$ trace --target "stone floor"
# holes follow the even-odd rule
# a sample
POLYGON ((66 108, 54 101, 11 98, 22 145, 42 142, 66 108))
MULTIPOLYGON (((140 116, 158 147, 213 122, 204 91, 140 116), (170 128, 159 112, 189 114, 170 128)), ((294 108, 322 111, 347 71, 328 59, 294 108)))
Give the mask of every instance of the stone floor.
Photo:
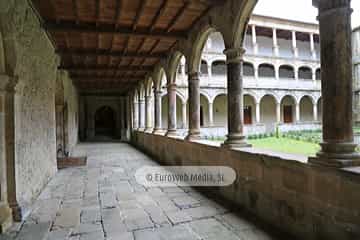
POLYGON ((24 223, 16 225, 8 234, 0 236, 1 240, 7 239, 16 240, 122 240, 201 240, 262 240, 279 239, 269 235, 253 223, 243 218, 190 188, 146 188, 136 183, 134 176, 136 169, 145 165, 159 165, 148 157, 127 144, 114 143, 110 144, 82 144, 77 147, 77 155, 88 155, 88 165, 84 167, 61 170, 42 192, 24 223))

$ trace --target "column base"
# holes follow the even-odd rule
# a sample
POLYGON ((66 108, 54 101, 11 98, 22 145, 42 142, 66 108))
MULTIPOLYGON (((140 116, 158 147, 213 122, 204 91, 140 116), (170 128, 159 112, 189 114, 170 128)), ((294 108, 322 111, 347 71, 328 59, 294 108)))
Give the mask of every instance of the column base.
POLYGON ((195 131, 192 132, 191 130, 185 138, 185 140, 189 141, 193 141, 200 140, 201 138, 200 132, 198 131, 195 132, 195 131))
POLYGON ((151 128, 146 128, 145 131, 147 133, 153 133, 153 129, 151 128))
POLYGON ((309 157, 308 162, 314 165, 322 166, 326 167, 335 168, 342 168, 349 167, 360 166, 360 154, 355 151, 357 144, 351 143, 320 143, 321 147, 322 147, 321 151, 316 154, 316 157, 309 157))
POLYGON ((177 137, 177 133, 176 129, 171 129, 170 131, 170 129, 166 132, 165 136, 170 137, 177 137))
POLYGON ((10 205, 11 210, 12 208, 12 212, 13 220, 16 222, 21 222, 22 220, 22 212, 21 208, 18 204, 17 202, 16 204, 12 205, 10 205))
POLYGON ((245 136, 241 135, 237 135, 231 134, 232 135, 228 135, 226 140, 225 141, 221 146, 225 148, 233 149, 237 148, 241 148, 252 147, 252 145, 247 143, 245 140, 245 136))
POLYGON ((11 227, 13 218, 12 215, 12 211, 8 204, 4 203, 0 203, 0 234, 4 233, 7 230, 11 227))
POLYGON ((161 134, 162 133, 162 129, 158 128, 155 128, 152 132, 152 134, 161 134))

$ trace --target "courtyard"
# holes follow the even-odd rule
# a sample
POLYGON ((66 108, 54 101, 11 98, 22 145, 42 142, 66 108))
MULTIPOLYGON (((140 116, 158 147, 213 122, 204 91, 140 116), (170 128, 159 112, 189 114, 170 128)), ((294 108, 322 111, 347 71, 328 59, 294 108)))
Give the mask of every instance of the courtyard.
POLYGON ((233 240, 273 240, 282 238, 269 233, 269 228, 265 229, 253 218, 243 217, 247 215, 234 208, 228 208, 191 188, 187 187, 146 188, 136 182, 134 174, 137 169, 143 166, 160 166, 157 162, 127 144, 80 144, 76 149, 76 155, 88 155, 88 163, 86 167, 72 168, 59 171, 41 194, 31 209, 27 209, 28 215, 23 223, 15 225, 6 235, 0 236, 1 240, 102 240, 165 240, 216 240, 220 239, 233 240))

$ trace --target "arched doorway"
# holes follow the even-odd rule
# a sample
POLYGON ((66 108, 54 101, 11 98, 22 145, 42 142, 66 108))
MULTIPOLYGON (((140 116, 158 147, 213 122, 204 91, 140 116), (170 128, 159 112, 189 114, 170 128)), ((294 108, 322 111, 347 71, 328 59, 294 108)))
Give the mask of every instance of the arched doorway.
POLYGON ((111 138, 115 137, 115 130, 116 126, 115 113, 111 107, 107 106, 103 106, 96 111, 95 116, 95 136, 100 136, 111 137, 111 138))

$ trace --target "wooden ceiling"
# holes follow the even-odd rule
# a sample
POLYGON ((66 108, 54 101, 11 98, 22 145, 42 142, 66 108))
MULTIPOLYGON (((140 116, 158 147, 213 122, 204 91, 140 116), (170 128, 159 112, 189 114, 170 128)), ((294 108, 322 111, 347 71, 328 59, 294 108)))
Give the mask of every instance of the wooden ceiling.
POLYGON ((162 58, 166 58, 168 53, 178 40, 186 38, 192 26, 215 5, 223 3, 225 0, 32 0, 43 21, 43 26, 49 33, 54 43, 57 52, 61 57, 61 69, 68 70, 76 85, 82 90, 115 89, 125 92, 131 87, 146 76, 162 58))

